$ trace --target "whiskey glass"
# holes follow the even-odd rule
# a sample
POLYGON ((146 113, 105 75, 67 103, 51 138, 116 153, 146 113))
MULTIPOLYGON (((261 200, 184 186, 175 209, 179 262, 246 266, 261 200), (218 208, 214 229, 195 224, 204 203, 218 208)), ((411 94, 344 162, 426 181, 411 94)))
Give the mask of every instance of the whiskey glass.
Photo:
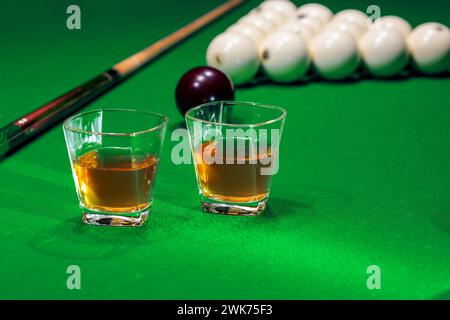
POLYGON ((200 105, 189 110, 185 116, 189 137, 202 207, 204 212, 237 215, 256 215, 264 211, 269 196, 272 177, 278 170, 279 146, 287 111, 280 107, 249 102, 216 101, 200 105))
POLYGON ((125 226, 140 226, 146 222, 152 202, 152 197, 168 118, 162 115, 151 112, 127 109, 101 109, 78 114, 67 119, 63 125, 64 133, 79 202, 82 210, 82 219, 84 223, 92 225, 125 226))

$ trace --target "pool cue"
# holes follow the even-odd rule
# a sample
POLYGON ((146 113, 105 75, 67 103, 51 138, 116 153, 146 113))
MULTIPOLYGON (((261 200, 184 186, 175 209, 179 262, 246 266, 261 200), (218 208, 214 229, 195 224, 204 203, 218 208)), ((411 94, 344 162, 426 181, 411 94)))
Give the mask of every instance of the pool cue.
POLYGON ((243 3, 246 0, 230 0, 197 19, 162 39, 125 59, 115 65, 110 69, 81 85, 58 97, 37 109, 12 122, 0 129, 0 157, 4 156, 14 149, 22 145, 26 142, 37 136, 50 127, 86 105, 86 104, 104 93, 113 86, 120 82, 175 45, 179 43, 200 29, 228 12, 243 3))

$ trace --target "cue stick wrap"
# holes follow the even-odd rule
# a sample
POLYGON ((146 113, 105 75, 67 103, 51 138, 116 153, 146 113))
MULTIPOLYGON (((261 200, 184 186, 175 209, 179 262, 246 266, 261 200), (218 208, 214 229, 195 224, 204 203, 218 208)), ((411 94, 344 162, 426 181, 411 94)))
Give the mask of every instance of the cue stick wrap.
POLYGON ((16 147, 33 136, 38 134, 42 131, 84 106, 85 104, 101 94, 120 80, 120 75, 114 70, 109 70, 79 86, 30 113, 24 116, 2 129, 3 133, 2 136, 7 136, 7 140, 0 138, 0 154, 4 153, 5 149, 10 150, 16 147))
POLYGON ((100 95, 132 73, 142 67, 150 61, 203 27, 226 13, 241 4, 247 0, 230 0, 225 3, 157 42, 118 63, 112 68, 78 87, 62 95, 48 103, 0 129, 0 157, 27 141, 81 108, 89 102, 100 95))

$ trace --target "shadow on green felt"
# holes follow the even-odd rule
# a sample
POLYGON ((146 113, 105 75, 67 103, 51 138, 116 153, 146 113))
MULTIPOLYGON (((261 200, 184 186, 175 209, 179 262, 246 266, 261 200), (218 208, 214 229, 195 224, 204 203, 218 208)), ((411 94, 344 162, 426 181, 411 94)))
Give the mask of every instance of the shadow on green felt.
POLYGON ((289 198, 282 198, 275 196, 269 198, 267 207, 264 213, 256 218, 268 223, 284 224, 288 228, 296 228, 307 221, 312 221, 316 219, 320 219, 329 214, 335 214, 350 205, 353 201, 351 196, 341 191, 331 190, 324 187, 316 186, 310 186, 299 194, 291 194, 289 198))
POLYGON ((432 297, 431 299, 434 300, 450 300, 450 290, 446 290, 448 291, 445 291, 437 295, 432 297))
POLYGON ((449 210, 445 211, 440 211, 432 213, 429 216, 433 224, 435 225, 441 230, 447 234, 450 235, 450 215, 448 211, 449 210))
MULTIPOLYGON (((268 204, 266 209, 263 214, 265 219, 270 220, 277 220, 282 219, 289 216, 293 214, 299 214, 305 217, 314 217, 317 213, 310 200, 304 198, 294 199, 269 198, 268 204)), ((258 217, 263 217, 262 215, 258 217)))
POLYGON ((81 220, 81 214, 79 217, 70 219, 63 223, 55 225, 40 232, 30 240, 29 246, 36 251, 42 254, 62 258, 73 259, 92 260, 112 258, 124 255, 136 249, 146 242, 148 238, 154 234, 150 231, 151 227, 149 224, 139 228, 119 228, 95 226, 84 225, 81 220))
POLYGON ((58 220, 66 220, 72 216, 71 210, 77 202, 75 190, 56 183, 53 183, 43 179, 38 179, 25 174, 21 174, 17 172, 12 172, 8 170, 2 170, 2 177, 7 183, 0 185, 0 190, 2 193, 2 200, 0 203, 0 207, 4 208, 13 212, 20 211, 30 215, 37 216, 58 220), (12 190, 21 190, 20 192, 12 190))
MULTIPOLYGON (((264 212, 256 216, 239 216, 216 214, 202 213, 205 215, 216 221, 220 220, 226 222, 241 224, 253 224, 259 226, 264 224, 270 227, 270 224, 278 223, 285 221, 302 220, 312 218, 316 215, 316 210, 309 204, 302 200, 274 198, 269 198, 268 204, 264 212)), ((200 202, 197 206, 190 209, 201 212, 200 202)))
POLYGON ((141 228, 115 228, 88 226, 83 224, 81 220, 81 211, 78 206, 75 190, 67 187, 41 179, 37 179, 26 175, 4 170, 1 176, 14 184, 20 184, 22 193, 10 191, 16 189, 6 185, 0 186, 2 197, 0 207, 10 212, 24 216, 33 216, 20 221, 29 224, 30 235, 34 235, 29 242, 30 247, 43 254, 64 258, 97 259, 112 257, 125 254, 139 246, 148 238, 156 234, 155 232, 146 232, 153 227, 150 223, 141 228))
POLYGON ((268 204, 266 210, 261 214, 257 216, 232 216, 216 214, 202 213, 200 203, 188 208, 189 212, 193 211, 199 213, 194 215, 190 214, 186 215, 180 213, 177 215, 180 220, 184 219, 189 220, 191 228, 203 229, 204 228, 217 229, 217 232, 224 232, 232 230, 237 230, 242 231, 259 230, 262 232, 274 231, 281 232, 290 232, 293 230, 297 230, 310 223, 330 215, 335 219, 338 217, 335 214, 352 203, 352 197, 344 193, 317 187, 310 187, 307 192, 300 194, 290 195, 290 198, 283 198, 275 196, 269 198, 268 204))
POLYGON ((322 82, 334 84, 348 84, 355 83, 361 80, 364 74, 359 72, 352 76, 348 78, 340 80, 327 80, 322 78, 314 72, 310 71, 305 76, 298 80, 293 82, 285 83, 280 83, 272 81, 266 76, 260 72, 253 80, 248 83, 238 86, 239 90, 251 89, 257 87, 267 86, 290 87, 300 87, 317 83, 322 83, 322 82))
POLYGON ((347 195, 317 187, 311 187, 300 195, 290 195, 289 199, 274 196, 270 198, 266 212, 256 217, 233 217, 201 213, 199 202, 194 208, 186 207, 186 203, 192 203, 192 195, 181 191, 182 199, 164 194, 156 198, 147 225, 141 228, 118 228, 98 227, 83 225, 74 190, 52 182, 6 171, 6 178, 15 179, 14 184, 19 184, 24 192, 20 193, 11 191, 5 186, 0 186, 0 190, 5 195, 0 207, 5 208, 9 211, 33 217, 24 220, 29 223, 30 235, 29 245, 32 249, 45 255, 69 259, 96 259, 111 258, 127 254, 145 244, 162 243, 171 239, 175 230, 185 235, 207 229, 209 234, 215 230, 220 233, 225 232, 260 230, 264 232, 271 231, 291 231, 327 214, 325 209, 343 207, 351 201, 347 195), (36 194, 27 196, 27 192, 36 192, 36 194))
POLYGON ((389 77, 375 77, 371 75, 362 67, 354 74, 346 79, 336 80, 329 80, 321 78, 320 76, 311 70, 302 78, 298 81, 287 83, 277 83, 272 81, 266 76, 260 72, 251 82, 238 86, 239 90, 251 89, 257 87, 267 86, 288 87, 300 87, 308 85, 313 85, 317 83, 327 83, 335 85, 346 85, 359 82, 372 81, 391 82, 406 81, 415 78, 446 79, 450 77, 450 72, 445 72, 441 74, 433 75, 425 75, 417 72, 410 66, 397 75, 389 77))

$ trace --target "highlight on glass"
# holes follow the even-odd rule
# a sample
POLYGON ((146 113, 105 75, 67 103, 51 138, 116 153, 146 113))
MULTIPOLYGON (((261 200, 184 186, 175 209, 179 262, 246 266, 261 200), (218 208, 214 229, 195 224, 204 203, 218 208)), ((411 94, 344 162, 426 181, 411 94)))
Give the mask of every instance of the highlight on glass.
POLYGON ((127 109, 104 109, 82 113, 71 117, 64 122, 63 127, 77 193, 82 211, 82 219, 84 223, 94 225, 125 226, 139 226, 145 223, 152 204, 154 187, 162 149, 168 118, 162 115, 151 112, 127 109))
POLYGON ((185 115, 194 164, 202 207, 205 212, 238 215, 257 215, 265 209, 269 195, 273 175, 277 173, 279 166, 279 147, 286 114, 286 110, 279 107, 248 102, 235 102, 219 101, 204 104, 190 109, 185 115))

